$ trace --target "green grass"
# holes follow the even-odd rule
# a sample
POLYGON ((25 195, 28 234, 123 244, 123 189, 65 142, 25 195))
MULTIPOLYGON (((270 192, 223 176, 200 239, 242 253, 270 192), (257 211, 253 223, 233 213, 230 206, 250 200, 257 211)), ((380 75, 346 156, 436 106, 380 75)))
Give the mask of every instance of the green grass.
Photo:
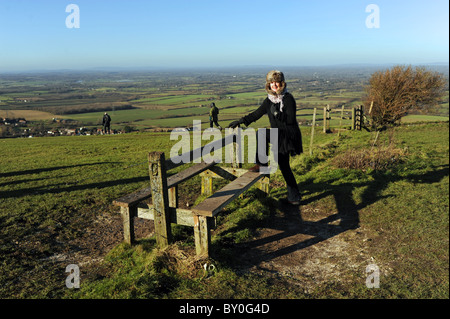
POLYGON ((423 122, 440 121, 448 121, 449 119, 449 117, 442 116, 424 115, 408 115, 404 117, 401 120, 402 123, 423 122))
MULTIPOLYGON (((305 153, 291 161, 303 196, 302 215, 312 208, 322 212, 355 210, 359 219, 359 228, 347 230, 339 236, 351 247, 364 251, 382 270, 380 289, 366 289, 364 269, 345 268, 340 276, 316 285, 314 289, 306 291, 301 284, 301 277, 265 276, 256 273, 239 271, 239 256, 234 254, 236 245, 252 241, 261 229, 270 225, 278 208, 276 201, 286 195, 286 188, 274 185, 269 198, 260 198, 254 189, 230 204, 217 220, 218 227, 212 239, 213 258, 199 261, 195 256, 191 229, 179 226, 172 227, 178 241, 165 250, 156 249, 153 237, 141 239, 135 247, 119 243, 96 268, 83 268, 81 290, 65 289, 65 266, 77 260, 54 262, 50 257, 75 249, 72 245, 83 236, 99 217, 117 216, 119 210, 111 204, 113 199, 148 185, 147 152, 157 150, 168 152, 175 141, 170 141, 168 134, 137 133, 113 136, 90 136, 0 140, 0 224, 0 298, 448 298, 449 281, 448 268, 449 151, 448 122, 400 126, 381 133, 377 145, 394 143, 397 148, 406 149, 408 154, 404 161, 382 171, 335 168, 332 161, 338 156, 357 149, 372 148, 375 132, 342 132, 339 137, 335 134, 323 134, 319 129, 314 138, 313 155, 309 157, 310 128, 302 128, 305 153), (213 272, 207 273, 202 269, 205 262, 216 266, 213 272), (361 232, 367 240, 362 241, 361 232)), ((275 185, 283 185, 282 175, 278 172, 270 178, 275 185)), ((198 178, 185 185, 189 193, 198 186, 198 178)), ((221 187, 220 181, 215 181, 215 188, 221 187)))

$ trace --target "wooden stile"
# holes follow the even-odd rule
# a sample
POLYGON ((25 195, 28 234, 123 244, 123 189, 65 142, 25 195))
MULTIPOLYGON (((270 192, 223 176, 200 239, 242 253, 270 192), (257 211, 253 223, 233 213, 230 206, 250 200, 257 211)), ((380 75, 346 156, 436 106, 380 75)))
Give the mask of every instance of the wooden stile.
MULTIPOLYGON (((150 181, 150 186, 119 198, 112 203, 121 207, 121 213, 123 218, 124 240, 131 244, 135 241, 134 234, 134 217, 154 220, 157 245, 161 248, 165 247, 171 243, 171 231, 170 224, 173 223, 193 227, 197 256, 209 256, 211 240, 210 230, 214 227, 215 217, 226 205, 257 183, 260 190, 269 193, 269 175, 263 175, 258 172, 251 172, 240 168, 234 163, 236 158, 236 150, 233 144, 233 163, 232 168, 217 167, 215 163, 207 163, 203 162, 194 165, 174 175, 167 177, 167 169, 179 166, 170 160, 166 161, 163 152, 151 152, 148 156, 150 181), (191 209, 178 209, 178 184, 198 174, 202 175, 202 193, 210 196, 206 200, 191 209), (212 184, 212 178, 223 178, 232 181, 213 195, 212 184), (143 201, 152 198, 152 204, 143 205, 143 201)), ((231 140, 234 144, 234 139, 225 138, 220 141, 222 146, 231 140)), ((198 150, 189 152, 193 154, 198 154, 198 150)))

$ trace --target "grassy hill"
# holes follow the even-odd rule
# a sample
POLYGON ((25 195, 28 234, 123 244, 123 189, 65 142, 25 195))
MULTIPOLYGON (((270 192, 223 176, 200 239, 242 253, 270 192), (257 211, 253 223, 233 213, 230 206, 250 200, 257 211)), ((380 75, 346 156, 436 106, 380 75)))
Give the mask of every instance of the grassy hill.
MULTIPOLYGON (((195 256, 191 229, 173 225, 177 242, 164 251, 156 249, 152 233, 152 222, 137 222, 139 244, 131 247, 122 243, 121 222, 117 207, 111 205, 112 200, 148 184, 147 152, 158 150, 168 153, 175 141, 171 141, 168 134, 140 133, 111 136, 83 136, 1 140, 0 171, 0 298, 448 298, 449 284, 448 264, 449 154, 448 123, 406 124, 381 133, 374 145, 375 133, 346 131, 338 135, 315 132, 313 155, 309 156, 310 128, 302 128, 305 153, 293 159, 292 163, 302 194, 302 204, 298 210, 283 206, 279 201, 287 194, 280 172, 271 177, 271 196, 261 200, 253 189, 234 202, 219 216, 212 240, 214 255, 210 260, 199 260, 195 256), (78 263, 81 271, 81 289, 65 288, 65 266, 78 263), (380 268, 380 288, 366 288, 366 266, 374 263, 380 268), (204 263, 214 264, 214 271, 204 272, 204 263), (348 218, 357 223, 350 227, 345 223, 348 218)), ((182 205, 192 204, 199 192, 199 179, 192 179, 181 186, 182 205)), ((220 187, 220 181, 215 181, 215 188, 220 187)))

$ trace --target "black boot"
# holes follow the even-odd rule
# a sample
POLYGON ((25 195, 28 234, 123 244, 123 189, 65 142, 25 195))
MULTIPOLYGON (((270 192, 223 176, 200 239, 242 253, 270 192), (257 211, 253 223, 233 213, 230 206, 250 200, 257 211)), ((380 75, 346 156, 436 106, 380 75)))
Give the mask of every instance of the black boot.
POLYGON ((289 204, 298 206, 300 203, 301 198, 300 193, 297 187, 295 187, 295 188, 288 185, 287 184, 288 196, 287 200, 289 204))

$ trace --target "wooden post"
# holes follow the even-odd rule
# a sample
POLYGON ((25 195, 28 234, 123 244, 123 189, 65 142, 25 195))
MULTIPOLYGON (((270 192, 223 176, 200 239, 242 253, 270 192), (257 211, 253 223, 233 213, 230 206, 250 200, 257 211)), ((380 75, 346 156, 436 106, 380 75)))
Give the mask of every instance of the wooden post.
POLYGON ((178 186, 174 186, 174 187, 169 188, 168 192, 169 204, 170 207, 174 207, 177 208, 179 203, 178 202, 178 186))
POLYGON ((269 176, 271 175, 269 175, 264 177, 259 181, 258 181, 257 185, 258 189, 259 189, 265 193, 267 196, 269 193, 269 186, 270 180, 269 176))
POLYGON ((209 257, 209 249, 211 241, 210 226, 208 221, 208 217, 199 215, 194 215, 194 235, 196 251, 197 256, 204 256, 209 257))
POLYGON ((361 130, 362 126, 363 116, 363 110, 362 105, 359 105, 357 109, 356 124, 356 128, 357 130, 361 130))
POLYGON ((344 108, 345 104, 342 105, 341 114, 339 128, 338 136, 340 136, 340 133, 342 129, 342 124, 344 112, 344 108))
POLYGON ((232 146, 230 149, 230 156, 232 160, 232 168, 242 168, 242 164, 241 155, 243 156, 245 154, 241 154, 241 148, 239 147, 241 142, 240 140, 238 141, 241 138, 240 133, 238 136, 237 132, 240 132, 238 127, 234 129, 233 130, 233 141, 232 146))
POLYGON ((151 152, 148 157, 149 159, 150 187, 151 185, 153 206, 155 210, 154 225, 155 223, 155 232, 157 244, 160 248, 166 247, 171 241, 171 232, 170 223, 169 204, 166 173, 165 162, 165 157, 163 152, 151 152))
POLYGON ((124 237, 124 241, 129 244, 131 245, 135 241, 134 230, 134 210, 136 210, 129 207, 122 207, 120 208, 123 221, 124 237))
POLYGON ((332 130, 330 129, 331 123, 331 118, 330 107, 327 103, 327 132, 329 132, 332 130))
POLYGON ((312 156, 312 152, 313 142, 315 128, 316 114, 317 108, 314 108, 313 118, 312 123, 311 135, 310 142, 310 146, 309 155, 312 156))
POLYGON ((324 133, 328 133, 330 130, 330 122, 331 118, 330 113, 330 108, 328 104, 325 108, 324 106, 324 122, 323 131, 324 133))
POLYGON ((356 109, 354 106, 352 109, 352 124, 351 129, 354 130, 355 130, 356 118, 356 109))
POLYGON ((211 172, 208 170, 206 171, 201 173, 201 194, 204 195, 208 196, 212 195, 213 191, 213 189, 212 180, 213 180, 211 172))

